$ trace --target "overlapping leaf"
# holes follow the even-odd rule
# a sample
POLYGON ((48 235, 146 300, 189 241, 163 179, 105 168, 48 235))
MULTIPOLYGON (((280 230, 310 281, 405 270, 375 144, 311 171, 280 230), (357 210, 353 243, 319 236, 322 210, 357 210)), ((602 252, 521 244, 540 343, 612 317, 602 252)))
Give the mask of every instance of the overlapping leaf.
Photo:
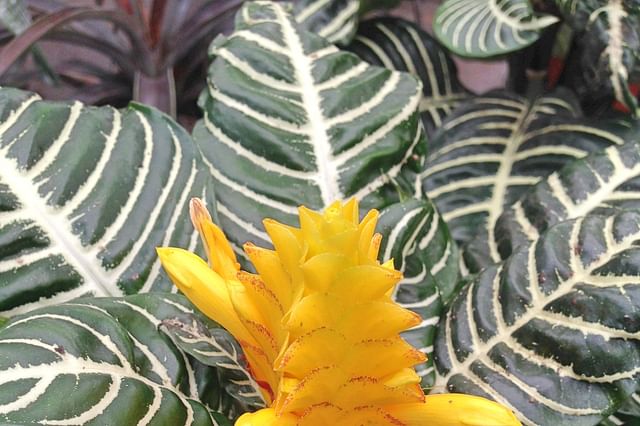
POLYGON ((446 226, 431 202, 424 200, 411 199, 387 207, 380 214, 377 231, 384 235, 380 252, 381 261, 394 259, 394 266, 403 273, 404 278, 395 290, 394 299, 402 306, 419 314, 423 319, 421 324, 403 334, 404 338, 427 355, 428 359, 426 363, 417 367, 417 371, 423 378, 422 382, 423 386, 433 385, 434 373, 432 356, 435 327, 439 319, 443 304, 450 300, 454 294, 458 276, 458 253, 456 243, 451 239, 446 226))
MULTIPOLYGON (((457 242, 466 243, 475 237, 478 241, 477 248, 494 261, 500 261, 495 225, 503 210, 512 204, 537 182, 570 161, 611 145, 621 145, 629 128, 613 123, 594 124, 580 118, 580 112, 572 97, 562 92, 532 102, 512 94, 497 92, 473 99, 458 108, 446 121, 433 141, 423 172, 423 190, 435 203, 457 242)), ((474 265, 468 265, 475 271, 474 265)))
POLYGON ((29 314, 14 317, 0 331, 0 420, 4 424, 112 424, 229 425, 224 416, 212 413, 211 409, 228 409, 228 396, 221 392, 216 369, 201 364, 181 351, 157 328, 163 320, 172 319, 187 321, 193 316, 192 308, 183 297, 164 293, 157 293, 119 298, 88 298, 35 310, 29 314))
MULTIPOLYGON (((620 146, 614 146, 567 164, 564 168, 540 182, 525 196, 504 212, 496 224, 496 242, 501 258, 506 258, 518 247, 535 241, 546 229, 559 222, 580 217, 593 212, 600 214, 626 209, 640 209, 640 140, 636 138, 620 146)), ((479 250, 471 249, 477 258, 481 256, 479 250)))
POLYGON ((427 135, 431 135, 436 129, 442 125, 442 121, 468 94, 458 79, 456 66, 447 53, 429 34, 411 22, 399 18, 383 17, 361 22, 354 40, 347 48, 371 64, 401 71, 409 72, 419 78, 423 85, 423 95, 419 106, 427 135))
POLYGON ((197 360, 204 365, 215 367, 228 395, 235 400, 242 411, 252 411, 265 406, 265 401, 256 382, 251 376, 245 359, 240 347, 233 337, 226 330, 219 328, 209 329, 194 316, 187 322, 174 318, 162 322, 162 329, 170 336, 177 347, 197 360))
POLYGON ((298 23, 307 30, 323 37, 333 43, 340 43, 345 44, 350 42, 358 27, 360 4, 360 0, 299 0, 294 3, 293 15, 298 23))
POLYGON ((216 184, 217 211, 222 227, 235 245, 250 241, 265 245, 268 239, 261 229, 262 218, 270 217, 285 223, 295 223, 299 204, 318 210, 337 199, 360 198, 363 208, 382 207, 398 200, 400 192, 419 193, 417 177, 424 148, 423 132, 417 108, 420 100, 420 85, 411 75, 369 66, 352 54, 340 51, 317 36, 303 31, 279 3, 246 3, 239 14, 236 31, 226 39, 214 41, 211 51, 214 59, 209 72, 208 89, 200 98, 205 118, 196 125, 194 135, 216 184))
POLYGON ((510 407, 526 425, 555 425, 596 424, 608 415, 638 388, 637 376, 640 371, 640 354, 638 297, 640 293, 640 212, 630 211, 606 216, 592 215, 558 224, 544 233, 537 242, 516 252, 503 264, 491 266, 483 271, 464 289, 441 321, 435 347, 438 383, 451 391, 465 392, 488 396, 510 407))
POLYGON ((154 289, 167 289, 172 285, 161 271, 154 247, 170 245, 192 247, 196 243, 186 210, 189 196, 212 196, 206 173, 199 165, 199 157, 188 134, 170 119, 155 110, 134 103, 124 111, 106 107, 86 107, 79 102, 61 103, 43 101, 35 94, 3 87, 0 91, 0 312, 6 316, 25 311, 35 305, 56 303, 86 294, 119 295, 154 289))
POLYGON ((438 7, 433 24, 435 33, 439 40, 456 54, 469 57, 484 58, 507 53, 526 47, 537 40, 541 30, 558 21, 556 17, 547 15, 539 16, 533 10, 529 0, 446 0, 438 7))

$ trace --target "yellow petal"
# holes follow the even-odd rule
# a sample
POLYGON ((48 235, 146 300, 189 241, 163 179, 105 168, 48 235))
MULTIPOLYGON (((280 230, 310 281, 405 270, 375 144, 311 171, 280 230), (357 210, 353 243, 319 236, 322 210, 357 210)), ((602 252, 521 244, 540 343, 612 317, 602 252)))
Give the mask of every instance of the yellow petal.
POLYGON ((336 325, 347 338, 354 341, 360 341, 368 339, 381 339, 390 337, 421 323, 421 317, 416 313, 401 307, 396 303, 388 301, 377 301, 360 304, 351 307, 340 320, 340 323, 336 325))
POLYGON ((272 362, 279 350, 277 338, 267 324, 261 313, 257 303, 252 299, 253 293, 249 293, 243 284, 237 281, 231 281, 227 283, 229 291, 229 296, 237 315, 241 322, 258 344, 265 352, 272 362))
POLYGON ((306 409, 300 416, 298 420, 297 426, 315 426, 336 425, 336 419, 340 418, 344 415, 343 410, 329 403, 325 403, 312 406, 306 409))
POLYGON ((304 276, 306 291, 326 292, 327 290, 337 278, 338 274, 343 272, 348 265, 348 260, 343 254, 337 253, 323 253, 313 257, 304 263, 301 267, 304 276))
POLYGON ((251 243, 246 243, 243 247, 245 252, 251 261, 265 284, 276 296, 283 308, 285 312, 289 310, 292 301, 293 291, 291 284, 291 277, 284 269, 279 257, 275 251, 262 248, 256 246, 251 243))
POLYGON ((417 403, 399 404, 385 407, 385 410, 402 422, 412 426, 517 426, 521 424, 512 412, 505 407, 495 402, 477 396, 458 394, 437 394, 427 396, 424 403, 417 403))
POLYGON ((342 367, 352 376, 372 375, 378 378, 387 376, 400 369, 414 366, 425 361, 426 357, 423 353, 412 346, 399 337, 395 337, 384 339, 366 340, 358 343, 352 347, 342 363, 342 367))
MULTIPOLYGON (((281 325, 284 310, 276 296, 257 275, 242 271, 238 273, 238 279, 244 288, 247 300, 243 303, 250 303, 255 306, 260 316, 260 322, 265 325, 270 332, 275 338, 279 346, 285 333, 281 325)), ((233 296, 231 302, 235 304, 233 296)), ((239 312, 237 306, 235 312, 239 312)))
POLYGON ((419 385, 415 384, 394 387, 386 386, 382 381, 370 376, 351 377, 343 383, 337 391, 331 397, 334 404, 344 409, 373 405, 405 403, 412 402, 420 402, 424 400, 424 395, 419 385))
POLYGON ((359 226, 360 234, 359 242, 360 262, 364 262, 366 260, 375 261, 377 256, 377 250, 374 257, 370 257, 370 247, 379 215, 377 210, 370 210, 362 221, 359 226))
POLYGON ((277 360, 275 364, 278 370, 290 375, 301 378, 309 374, 314 369, 334 365, 342 361, 348 349, 348 342, 339 332, 325 328, 319 328, 295 340, 277 360))
POLYGON ((203 242, 211 268, 225 279, 235 279, 235 276, 240 267, 235 255, 226 237, 220 228, 212 222, 211 217, 207 209, 205 204, 201 199, 193 198, 190 203, 190 215, 194 226, 199 233, 203 242))
POLYGON ((231 302, 226 281, 209 267, 203 260, 193 253, 177 248, 158 248, 157 251, 161 262, 166 272, 174 283, 197 308, 210 318, 218 323, 233 335, 236 339, 256 344, 254 339, 240 320, 231 302))
POLYGON ((332 366, 329 367, 319 368, 315 370, 301 381, 295 389, 291 392, 283 403, 281 409, 288 412, 304 410, 310 406, 328 402, 335 394, 340 385, 345 382, 346 377, 342 371, 332 366))
POLYGON ((235 426, 296 426, 296 417, 290 414, 283 414, 278 416, 273 408, 265 408, 253 413, 245 413, 236 421, 235 426))
POLYGON ((416 372, 413 368, 403 368, 384 378, 383 382, 385 386, 393 387, 397 387, 414 384, 418 384, 421 382, 421 378, 416 372))
POLYGON ((360 265, 343 270, 328 291, 352 303, 356 302, 364 302, 381 297, 398 283, 403 275, 398 271, 389 269, 376 265, 360 265))

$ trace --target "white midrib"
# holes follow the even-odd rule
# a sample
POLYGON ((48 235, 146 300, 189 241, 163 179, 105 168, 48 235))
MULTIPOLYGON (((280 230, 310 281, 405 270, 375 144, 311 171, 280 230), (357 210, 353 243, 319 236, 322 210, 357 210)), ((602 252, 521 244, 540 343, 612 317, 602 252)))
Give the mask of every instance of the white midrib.
MULTIPOLYGON (((486 341, 474 348, 473 353, 461 363, 457 363, 455 357, 451 361, 456 364, 441 380, 442 383, 447 383, 449 378, 457 374, 463 374, 468 371, 471 364, 486 355, 492 347, 501 342, 509 342, 513 337, 513 333, 544 312, 544 307, 553 301, 564 295, 573 288, 575 284, 580 282, 586 277, 590 276, 592 272, 610 260, 612 254, 620 252, 632 246, 634 241, 639 237, 637 232, 627 236, 613 247, 608 247, 608 253, 602 256, 587 267, 576 272, 567 280, 558 286, 558 288, 547 296, 536 301, 535 306, 529 309, 512 324, 506 327, 486 341)), ((580 228, 580 223, 575 223, 572 233, 570 244, 572 247, 580 228)), ((605 233, 610 231, 605 229, 605 233)), ((446 334, 450 335, 450 331, 446 334)))
POLYGON ((285 43, 291 53, 290 58, 300 90, 303 105, 308 117, 310 130, 309 134, 310 142, 313 146, 318 170, 318 184, 324 206, 328 205, 334 200, 342 198, 337 179, 338 173, 337 169, 334 165, 324 114, 320 106, 320 97, 319 92, 313 81, 311 60, 305 53, 300 39, 288 18, 284 13, 280 5, 274 4, 273 9, 281 26, 285 43))
POLYGON ((608 32, 609 38, 609 43, 605 51, 608 55, 609 61, 608 60, 611 76, 610 80, 613 87, 615 96, 618 101, 624 102, 624 97, 622 83, 618 75, 622 76, 625 80, 628 78, 628 71, 622 60, 623 56, 623 36, 622 19, 628 15, 623 7, 621 0, 610 0, 608 5, 595 11, 590 18, 590 22, 593 22, 599 13, 607 13, 610 28, 608 32))
POLYGON ((499 169, 495 177, 495 181, 487 219, 488 244, 491 258, 497 262, 501 261, 494 235, 496 222, 503 211, 504 199, 510 174, 515 160, 515 156, 521 144, 524 135, 522 130, 527 128, 529 123, 535 116, 533 109, 533 104, 528 107, 523 109, 519 116, 513 124, 514 133, 505 146, 505 150, 501 158, 499 169))
POLYGON ((51 240, 51 248, 59 247, 61 253, 69 263, 84 280, 93 287, 96 296, 120 295, 119 290, 114 286, 110 286, 104 269, 98 259, 87 255, 87 252, 76 235, 72 232, 70 222, 61 216, 59 209, 49 206, 37 191, 32 181, 25 176, 25 172, 18 167, 16 160, 11 159, 6 156, 7 147, 0 152, 0 180, 4 182, 12 189, 14 194, 18 199, 25 216, 35 221, 51 240))

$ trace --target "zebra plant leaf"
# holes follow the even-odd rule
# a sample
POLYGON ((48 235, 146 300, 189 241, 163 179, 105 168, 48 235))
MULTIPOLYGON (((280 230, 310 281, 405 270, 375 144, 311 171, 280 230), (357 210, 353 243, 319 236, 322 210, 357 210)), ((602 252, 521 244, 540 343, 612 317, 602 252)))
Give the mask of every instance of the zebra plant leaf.
POLYGON ((122 110, 106 107, 87 107, 78 102, 68 103, 42 101, 36 94, 9 88, 0 88, 0 315, 10 316, 42 304, 52 304, 88 294, 101 296, 130 294, 153 289, 169 289, 171 284, 161 271, 155 251, 156 246, 194 246, 196 239, 186 211, 190 196, 212 196, 206 172, 201 171, 199 156, 189 135, 168 117, 153 109, 137 104, 122 110))
POLYGON ((361 22, 354 40, 347 48, 371 64, 401 71, 409 72, 420 79, 423 85, 422 96, 419 107, 427 135, 432 135, 436 129, 442 125, 442 120, 463 100, 469 95, 458 79, 456 66, 447 53, 434 38, 413 23, 399 18, 389 17, 382 17, 361 22))
POLYGON ((294 3, 293 15, 296 21, 307 30, 325 38, 332 43, 346 44, 350 42, 358 27, 359 14, 360 8, 360 0, 299 0, 294 3))
POLYGON ((579 38, 580 52, 579 59, 581 74, 578 79, 583 82, 586 91, 592 93, 600 88, 609 93, 633 112, 639 111, 637 98, 633 94, 629 86, 629 82, 633 69, 640 66, 640 3, 634 0, 555 0, 562 12, 574 29, 581 32, 579 38))
POLYGON ((521 49, 533 43, 539 38, 541 30, 557 22, 558 18, 548 15, 539 15, 534 12, 529 0, 444 0, 437 9, 433 24, 435 34, 442 43, 453 52, 461 56, 477 58, 486 58, 504 54, 521 49))
POLYGON ((525 425, 579 425, 595 424, 609 415, 638 388, 637 375, 640 370, 639 315, 637 298, 640 293, 640 212, 629 211, 611 215, 592 215, 558 224, 545 232, 536 242, 517 251, 504 263, 488 267, 463 289, 441 321, 435 345, 435 359, 438 376, 437 384, 451 391, 488 396, 510 407, 525 425))
MULTIPOLYGON (((621 146, 613 146, 582 159, 575 160, 537 184, 522 198, 504 212, 496 224, 496 242, 501 258, 506 258, 518 247, 535 241, 541 233, 553 225, 562 221, 577 218, 593 212, 598 214, 611 213, 617 210, 640 209, 640 148, 639 139, 635 138, 621 146)), ((481 250, 473 250, 476 255, 481 250)))
POLYGON ((163 321, 174 318, 187 322, 195 313, 184 297, 167 293, 154 293, 120 298, 86 298, 63 304, 41 308, 27 314, 13 317, 0 331, 0 422, 6 424, 111 424, 229 425, 227 418, 210 410, 218 408, 224 399, 217 378, 216 369, 203 365, 180 350, 158 327, 163 321))
POLYGON ((200 98, 205 117, 195 126, 194 135, 216 184, 217 211, 220 224, 235 245, 250 241, 264 246, 268 240, 261 228, 261 221, 266 216, 291 225, 297 221, 297 207, 302 204, 314 209, 321 209, 337 199, 357 197, 364 208, 383 207, 397 201, 401 194, 416 194, 420 192, 418 177, 425 144, 419 113, 420 84, 408 74, 370 66, 350 53, 342 52, 314 34, 303 31, 277 2, 246 3, 239 14, 236 31, 226 39, 215 41, 212 46, 213 62, 209 71, 208 88, 200 98))
MULTIPOLYGON (((423 189, 438 208, 456 240, 464 245, 473 238, 485 244, 480 255, 496 261, 501 261, 497 245, 496 223, 502 212, 542 178, 547 176, 568 162, 609 146, 622 144, 629 128, 615 124, 595 125, 580 118, 580 112, 572 96, 562 92, 531 102, 518 96, 502 92, 496 92, 470 100, 449 116, 434 139, 423 172, 423 189)), ((468 263, 471 273, 480 269, 468 263)))
POLYGON ((194 316, 187 321, 175 318, 164 320, 161 327, 171 338, 177 347, 204 365, 218 368, 218 374, 225 386, 225 391, 231 398, 235 399, 243 411, 253 411, 259 408, 263 408, 266 404, 258 385, 251 376, 245 359, 240 347, 233 337, 225 330, 220 328, 210 329, 194 316))
POLYGON ((446 226, 432 203, 426 200, 411 199, 391 205, 380 212, 377 231, 384 235, 380 252, 381 260, 393 259, 395 267, 402 272, 404 277, 394 292, 394 299, 402 306, 419 314, 423 319, 421 324, 404 333, 404 338, 427 355, 427 362, 417 367, 418 374, 423 377, 422 386, 429 386, 433 384, 434 372, 432 357, 435 327, 438 322, 444 300, 450 299, 455 291, 454 287, 458 277, 458 253, 456 243, 451 239, 446 226))

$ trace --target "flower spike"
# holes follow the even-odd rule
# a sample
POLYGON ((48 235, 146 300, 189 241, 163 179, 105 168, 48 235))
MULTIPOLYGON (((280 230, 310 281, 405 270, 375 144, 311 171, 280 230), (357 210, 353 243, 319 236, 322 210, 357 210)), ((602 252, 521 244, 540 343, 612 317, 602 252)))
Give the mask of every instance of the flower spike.
POLYGON ((381 238, 375 231, 378 213, 372 209, 360 222, 357 201, 334 202, 321 213, 303 207, 299 209, 300 228, 295 228, 266 218, 263 224, 276 250, 260 248, 248 242, 243 249, 256 268, 257 274, 240 271, 234 254, 222 231, 213 223, 201 200, 191 201, 191 217, 205 244, 210 263, 198 262, 183 254, 159 250, 163 264, 178 287, 206 314, 226 328, 239 340, 248 357, 252 372, 268 397, 270 407, 240 416, 236 424, 242 426, 400 425, 413 426, 511 426, 520 424, 511 411, 496 403, 476 396, 450 394, 426 396, 420 386, 420 378, 412 367, 425 361, 425 355, 402 339, 400 333, 420 323, 421 319, 417 314, 398 305, 390 296, 403 275, 388 261, 381 264, 377 259, 381 238))

